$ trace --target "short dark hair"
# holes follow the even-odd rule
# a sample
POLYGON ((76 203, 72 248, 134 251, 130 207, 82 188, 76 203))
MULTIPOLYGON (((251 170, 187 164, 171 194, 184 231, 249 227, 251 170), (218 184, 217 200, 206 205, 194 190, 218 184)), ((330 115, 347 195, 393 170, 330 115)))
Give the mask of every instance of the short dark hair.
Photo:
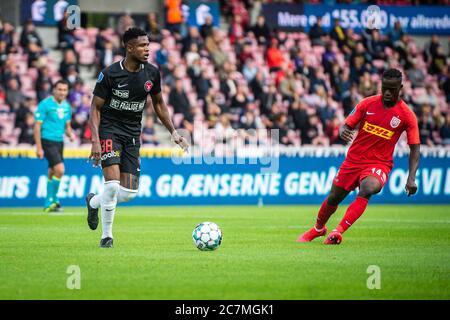
POLYGON ((69 82, 68 81, 63 79, 61 79, 57 80, 53 85, 53 88, 55 88, 60 84, 61 84, 69 86, 69 82))
POLYGON ((402 74, 400 70, 394 68, 390 68, 383 72, 382 78, 385 79, 399 80, 402 81, 402 74))
POLYGON ((142 29, 133 27, 134 28, 130 28, 123 34, 123 38, 122 39, 125 46, 129 41, 137 38, 141 36, 148 36, 146 32, 143 30, 142 29))

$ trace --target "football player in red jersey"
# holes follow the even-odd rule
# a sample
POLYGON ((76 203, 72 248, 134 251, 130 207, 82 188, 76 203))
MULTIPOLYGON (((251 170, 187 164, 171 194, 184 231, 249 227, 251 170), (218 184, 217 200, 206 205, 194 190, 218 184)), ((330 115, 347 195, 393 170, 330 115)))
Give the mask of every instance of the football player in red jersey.
POLYGON ((298 242, 309 242, 317 237, 326 235, 327 231, 326 224, 332 214, 336 211, 338 206, 350 192, 359 186, 359 192, 356 198, 349 206, 341 222, 326 238, 324 244, 339 244, 342 240, 342 235, 363 213, 371 196, 380 192, 387 180, 390 171, 393 165, 393 154, 395 146, 402 133, 406 130, 408 143, 410 148, 409 161, 409 173, 406 184, 405 190, 408 196, 415 194, 417 190, 415 178, 420 156, 420 140, 417 120, 414 113, 399 96, 402 85, 402 73, 396 69, 389 69, 384 72, 382 78, 382 94, 369 97, 362 100, 347 118, 340 130, 340 137, 347 142, 352 141, 358 124, 357 135, 348 151, 347 156, 336 175, 330 192, 320 209, 314 227, 299 237, 298 242))

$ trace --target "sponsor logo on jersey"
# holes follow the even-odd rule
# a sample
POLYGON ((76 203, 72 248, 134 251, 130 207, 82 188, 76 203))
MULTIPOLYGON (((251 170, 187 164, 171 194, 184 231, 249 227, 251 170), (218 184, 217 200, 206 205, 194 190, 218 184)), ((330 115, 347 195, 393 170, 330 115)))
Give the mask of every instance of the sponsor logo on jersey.
POLYGON ((99 83, 103 80, 104 76, 105 75, 101 72, 100 71, 97 81, 97 83, 99 83))
POLYGON ((101 157, 101 161, 102 159, 103 161, 109 158, 120 157, 120 151, 111 151, 111 152, 103 154, 101 157))
POLYGON ((145 100, 133 102, 124 101, 116 100, 117 99, 112 98, 110 103, 110 107, 114 109, 121 110, 137 112, 139 112, 143 110, 146 102, 145 100))
POLYGON ((399 125, 401 121, 398 117, 394 116, 393 117, 390 122, 390 126, 393 128, 397 128, 399 125))
POLYGON ((129 98, 129 90, 118 90, 113 88, 112 91, 114 95, 119 97, 121 98, 125 98, 125 99, 129 98))
POLYGON ((146 81, 144 85, 145 91, 148 92, 150 91, 153 86, 153 83, 150 81, 146 81))
POLYGON ((371 124, 370 123, 366 121, 362 129, 367 132, 385 139, 390 140, 394 134, 394 131, 389 130, 379 126, 371 124))
POLYGON ((57 108, 56 111, 59 119, 64 119, 65 115, 65 111, 64 108, 57 108))

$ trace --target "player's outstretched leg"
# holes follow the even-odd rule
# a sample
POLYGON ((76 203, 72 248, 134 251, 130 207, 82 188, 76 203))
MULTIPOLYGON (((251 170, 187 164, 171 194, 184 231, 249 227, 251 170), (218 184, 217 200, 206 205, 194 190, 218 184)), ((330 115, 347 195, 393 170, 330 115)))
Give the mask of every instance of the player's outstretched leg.
POLYGON ((326 224, 331 216, 337 209, 340 202, 345 198, 348 193, 345 189, 333 185, 329 195, 322 204, 317 217, 315 226, 301 235, 297 240, 297 242, 309 242, 313 240, 318 237, 326 235, 327 231, 326 224))
POLYGON ((340 244, 342 241, 342 235, 349 227, 355 223, 358 218, 362 215, 366 208, 369 200, 371 196, 381 191, 382 185, 376 177, 372 176, 368 176, 362 180, 359 193, 355 200, 351 203, 346 212, 343 218, 339 224, 327 237, 324 243, 327 244, 340 244))
POLYGON ((351 203, 346 212, 343 218, 339 224, 328 236, 324 243, 327 244, 340 244, 342 241, 342 234, 360 217, 366 208, 369 200, 365 198, 358 195, 355 200, 351 203))
POLYGON ((119 191, 120 185, 120 181, 116 180, 105 181, 104 190, 101 197, 102 224, 102 238, 100 242, 100 247, 108 248, 113 246, 113 240, 112 229, 116 207, 117 201, 117 196, 119 191))

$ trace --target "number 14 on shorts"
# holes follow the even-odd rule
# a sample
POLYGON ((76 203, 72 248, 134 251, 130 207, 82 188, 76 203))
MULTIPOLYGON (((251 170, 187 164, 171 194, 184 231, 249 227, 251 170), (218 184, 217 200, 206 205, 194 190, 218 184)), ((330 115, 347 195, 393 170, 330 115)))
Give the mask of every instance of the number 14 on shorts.
POLYGON ((386 181, 386 177, 387 179, 386 173, 383 172, 382 169, 377 168, 373 168, 371 169, 373 174, 375 174, 379 176, 383 182, 384 184, 386 181))

